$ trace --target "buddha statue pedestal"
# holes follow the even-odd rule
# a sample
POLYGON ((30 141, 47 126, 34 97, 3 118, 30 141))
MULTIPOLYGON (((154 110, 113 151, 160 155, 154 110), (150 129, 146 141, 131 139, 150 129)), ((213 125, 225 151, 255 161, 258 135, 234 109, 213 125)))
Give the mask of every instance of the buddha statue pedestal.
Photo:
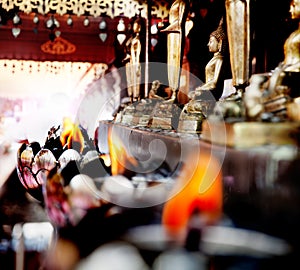
POLYGON ((126 106, 119 114, 116 120, 116 122, 119 122, 123 124, 131 125, 133 122, 133 115, 135 111, 135 107, 132 103, 131 105, 126 106))
POLYGON ((206 120, 205 111, 206 113, 205 105, 209 105, 204 102, 205 101, 197 100, 191 100, 186 104, 181 112, 179 120, 178 127, 177 131, 183 133, 201 133, 202 129, 202 123, 205 118, 206 120))
POLYGON ((157 101, 150 118, 148 126, 149 128, 167 130, 176 130, 178 125, 178 121, 181 110, 176 104, 163 101, 157 101))
POLYGON ((203 119, 201 114, 190 115, 189 113, 189 115, 185 115, 185 116, 180 118, 177 131, 181 133, 197 133, 195 134, 201 133, 202 129, 202 123, 203 119))
POLYGON ((278 145, 284 145, 288 144, 297 145, 300 134, 300 122, 281 122, 277 123, 267 122, 239 122, 231 123, 215 120, 203 120, 201 137, 203 140, 222 145, 239 148, 247 148, 271 144, 278 145))
POLYGON ((142 100, 135 103, 131 104, 124 108, 125 109, 121 112, 121 116, 118 118, 121 119, 117 122, 128 125, 135 126, 147 127, 150 119, 150 117, 155 106, 155 102, 154 102, 150 99, 142 99, 142 100))

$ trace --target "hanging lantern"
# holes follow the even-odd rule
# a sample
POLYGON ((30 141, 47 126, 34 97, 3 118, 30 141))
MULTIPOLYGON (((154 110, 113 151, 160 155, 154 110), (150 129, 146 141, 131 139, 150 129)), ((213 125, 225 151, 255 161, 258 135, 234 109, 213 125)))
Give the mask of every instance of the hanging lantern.
POLYGON ((99 37, 102 42, 105 42, 107 38, 107 33, 101 33, 100 32, 99 37))
POLYGON ((18 14, 14 14, 16 15, 13 17, 13 24, 16 25, 21 23, 21 19, 18 14))
POLYGON ((90 23, 90 22, 88 18, 89 17, 85 17, 84 22, 83 20, 83 24, 86 28, 90 23))
POLYGON ((117 34, 117 39, 120 45, 122 45, 126 38, 126 35, 122 33, 121 34, 117 34))
POLYGON ((99 24, 99 29, 101 30, 105 30, 107 26, 106 21, 105 20, 101 20, 99 24))
POLYGON ((124 20, 121 18, 119 21, 118 26, 117 24, 117 28, 118 32, 124 32, 126 28, 125 25, 124 20))
POLYGON ((33 22, 36 24, 40 23, 39 22, 39 18, 37 14, 36 13, 33 19, 33 22))
POLYGON ((108 34, 106 32, 107 24, 105 20, 103 19, 102 19, 99 24, 99 28, 101 31, 101 33, 99 35, 100 40, 103 42, 105 42, 107 38, 108 34))
POLYGON ((156 35, 158 33, 158 29, 157 24, 153 24, 151 27, 150 31, 152 35, 156 35))
POLYGON ((17 38, 21 32, 21 29, 19 27, 16 27, 12 28, 12 33, 15 38, 17 38))
POLYGON ((152 47, 155 47, 157 45, 158 41, 156 38, 151 38, 151 43, 152 47))
POLYGON ((70 15, 67 20, 67 25, 72 26, 73 25, 73 21, 71 15, 70 15))

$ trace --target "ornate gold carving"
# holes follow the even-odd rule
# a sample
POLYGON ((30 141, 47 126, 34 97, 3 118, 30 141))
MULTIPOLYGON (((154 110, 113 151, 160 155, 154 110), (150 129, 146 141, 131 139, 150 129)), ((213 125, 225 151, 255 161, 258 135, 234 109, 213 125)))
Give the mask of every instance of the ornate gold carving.
POLYGON ((101 16, 101 14, 105 14, 110 17, 113 17, 113 3, 112 1, 98 0, 88 0, 84 1, 81 1, 81 5, 84 12, 86 11, 87 12, 92 16, 97 17, 101 16))
POLYGON ((139 1, 132 1, 120 0, 116 0, 115 3, 114 7, 115 9, 115 16, 123 16, 121 15, 131 18, 135 16, 135 15, 140 13, 140 11, 141 9, 143 14, 140 15, 143 17, 145 17, 146 5, 138 2, 139 1))
POLYGON ((8 1, 3 1, 2 6, 2 7, 8 11, 14 8, 15 7, 17 7, 22 11, 27 14, 28 14, 34 11, 32 10, 37 10, 39 13, 44 14, 44 1, 42 0, 6 0, 8 1))
MULTIPOLYGON (((16 6, 21 11, 28 14, 37 10, 41 14, 46 14, 52 11, 62 16, 70 12, 78 16, 88 13, 91 16, 98 17, 104 14, 112 18, 119 16, 123 16, 131 18, 140 13, 142 17, 146 18, 147 14, 147 2, 140 0, 117 0, 113 1, 107 0, 73 0, 69 1, 63 0, 6 0, 4 1, 0 1, 0 6, 7 11, 14 9, 16 6)), ((151 15, 157 18, 164 19, 168 17, 168 4, 165 0, 161 1, 157 0, 152 2, 151 15)))
POLYGON ((48 41, 45 43, 41 45, 41 50, 46 53, 59 55, 68 54, 74 53, 76 49, 76 46, 68 41, 60 37, 56 37, 54 41, 48 41))
POLYGON ((168 18, 169 14, 169 4, 165 1, 161 1, 158 3, 154 3, 152 7, 151 13, 153 17, 160 18, 163 20, 168 18))
POLYGON ((55 10, 56 13, 62 16, 63 15, 67 13, 69 11, 73 10, 72 7, 72 1, 54 0, 47 0, 49 1, 45 1, 45 13, 47 13, 51 11, 51 10, 55 10))
POLYGON ((9 1, 3 1, 2 5, 1 3, 2 8, 8 11, 14 8, 15 4, 14 2, 16 2, 11 0, 9 1))

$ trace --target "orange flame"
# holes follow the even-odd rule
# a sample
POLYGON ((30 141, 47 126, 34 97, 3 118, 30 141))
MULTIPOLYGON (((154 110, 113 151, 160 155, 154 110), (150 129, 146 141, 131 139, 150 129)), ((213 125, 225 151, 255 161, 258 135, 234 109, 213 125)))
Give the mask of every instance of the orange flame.
POLYGON ((64 118, 63 125, 63 129, 61 134, 60 137, 61 142, 64 147, 66 144, 68 149, 74 148, 74 146, 78 146, 78 152, 82 153, 84 146, 84 138, 80 129, 78 125, 74 124, 70 118, 64 118))
POLYGON ((113 133, 110 128, 108 132, 108 143, 110 155, 111 163, 111 171, 112 175, 117 175, 124 174, 128 166, 131 168, 138 165, 137 160, 133 157, 129 155, 127 150, 121 140, 117 135, 117 134, 113 133))
POLYGON ((182 232, 187 228, 189 220, 192 218, 193 213, 197 210, 199 211, 199 215, 205 218, 207 224, 212 224, 218 221, 222 215, 223 199, 223 191, 221 166, 216 158, 209 153, 201 153, 200 157, 193 154, 189 157, 177 180, 175 191, 175 195, 171 199, 165 203, 162 216, 162 223, 171 234, 175 235, 182 232))
POLYGON ((110 154, 104 154, 100 155, 100 157, 103 161, 106 166, 109 167, 111 166, 111 159, 109 155, 110 154))

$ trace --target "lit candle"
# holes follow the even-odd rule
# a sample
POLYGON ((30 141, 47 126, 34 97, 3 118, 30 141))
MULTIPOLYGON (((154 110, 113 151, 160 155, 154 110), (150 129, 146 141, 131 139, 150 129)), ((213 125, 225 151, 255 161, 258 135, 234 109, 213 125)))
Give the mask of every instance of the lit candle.
POLYGON ((187 159, 179 175, 173 190, 171 198, 164 205, 162 216, 162 223, 169 233, 176 235, 180 235, 185 234, 191 216, 197 211, 206 224, 212 224, 218 221, 221 217, 223 204, 223 197, 222 176, 221 167, 217 159, 209 153, 205 153, 201 152, 199 155, 193 154, 187 159))

